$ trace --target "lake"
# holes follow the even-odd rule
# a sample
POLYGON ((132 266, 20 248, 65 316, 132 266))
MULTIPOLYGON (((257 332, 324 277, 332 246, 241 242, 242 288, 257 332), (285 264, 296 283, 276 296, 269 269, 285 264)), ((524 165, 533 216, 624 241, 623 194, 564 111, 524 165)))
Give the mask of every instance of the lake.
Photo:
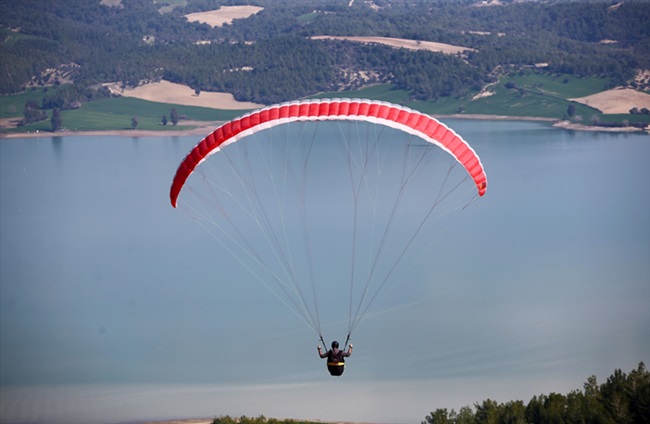
MULTIPOLYGON (((427 252, 372 308, 353 334, 354 353, 342 378, 331 378, 316 353, 316 334, 227 254, 193 219, 169 204, 169 187, 178 164, 197 141, 197 137, 154 137, 72 136, 0 140, 0 421, 4 423, 118 423, 222 415, 402 423, 418 423, 435 408, 457 408, 490 398, 502 402, 518 398, 526 402, 536 394, 577 390, 593 374, 602 382, 617 368, 629 373, 640 361, 650 362, 650 135, 620 134, 564 131, 536 122, 444 120, 471 144, 481 158, 489 179, 488 193, 461 212, 427 252)), ((321 309, 323 328, 337 328, 341 317, 321 309)), ((325 337, 345 338, 339 331, 325 337)))

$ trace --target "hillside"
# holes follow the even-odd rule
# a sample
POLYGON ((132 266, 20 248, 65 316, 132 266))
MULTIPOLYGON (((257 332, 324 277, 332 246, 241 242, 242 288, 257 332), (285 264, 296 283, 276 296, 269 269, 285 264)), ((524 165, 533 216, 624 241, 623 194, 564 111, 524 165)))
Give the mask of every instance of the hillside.
MULTIPOLYGON (((577 81, 596 78, 606 82, 600 91, 622 87, 640 93, 636 116, 626 116, 627 121, 641 121, 650 84, 650 2, 628 1, 611 8, 611 2, 592 0, 572 2, 480 2, 473 0, 380 0, 357 2, 334 0, 252 0, 247 2, 232 0, 143 1, 139 0, 88 1, 84 0, 4 0, 0 7, 0 95, 18 94, 27 89, 44 89, 36 105, 47 113, 33 113, 32 120, 51 115, 53 109, 72 110, 89 101, 105 99, 150 82, 164 81, 189 87, 198 100, 210 93, 228 93, 235 101, 261 105, 330 93, 350 92, 378 85, 392 88, 400 103, 441 113, 469 113, 476 105, 493 102, 500 97, 496 87, 523 76, 577 81), (45 91, 69 84, 65 90, 45 91), (105 87, 114 83, 112 92, 105 87)), ((555 99, 529 104, 528 115, 561 118, 574 99, 597 94, 597 90, 573 97, 568 83, 560 105, 555 99), (552 113, 545 107, 547 101, 553 103, 552 113)), ((600 109, 590 100, 587 119, 609 113, 609 109, 600 109)), ((23 116, 21 108, 0 111, 0 118, 15 118, 23 116)), ((540 95, 545 90, 518 90, 520 96, 540 95)), ((491 113, 510 114, 507 107, 497 112, 492 104, 491 113)), ((629 111, 616 109, 616 114, 630 115, 629 111)))

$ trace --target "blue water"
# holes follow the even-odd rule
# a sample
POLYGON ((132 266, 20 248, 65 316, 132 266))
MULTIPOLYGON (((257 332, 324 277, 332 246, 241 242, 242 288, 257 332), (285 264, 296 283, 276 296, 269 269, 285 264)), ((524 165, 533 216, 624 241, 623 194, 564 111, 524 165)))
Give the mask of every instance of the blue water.
MULTIPOLYGON (((578 390, 592 373, 602 381, 618 368, 628 372, 641 361, 650 362, 650 141, 650 135, 568 132, 537 123, 447 120, 479 153, 490 180, 487 194, 462 212, 429 252, 374 307, 353 335, 355 350, 342 379, 330 378, 316 354, 317 336, 244 271, 192 219, 169 205, 168 189, 178 163, 198 140, 194 137, 64 137, 0 140, 0 419, 4 423, 104 423, 241 414, 316 419, 416 423, 437 407, 457 408, 487 399, 528 401, 534 394, 578 390)), ((340 318, 321 311, 324 327, 336 327, 340 318)))

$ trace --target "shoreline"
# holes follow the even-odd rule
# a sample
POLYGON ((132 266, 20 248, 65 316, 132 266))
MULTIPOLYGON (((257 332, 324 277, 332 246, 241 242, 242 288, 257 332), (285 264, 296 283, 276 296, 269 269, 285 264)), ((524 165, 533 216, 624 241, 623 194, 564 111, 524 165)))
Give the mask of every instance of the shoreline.
POLYGON ((603 132, 607 132, 611 133, 615 132, 622 133, 632 133, 641 132, 650 133, 650 127, 643 128, 633 127, 613 127, 593 126, 589 126, 568 121, 564 120, 561 120, 554 123, 552 127, 568 130, 582 131, 603 132))
MULTIPOLYGON (((197 125, 192 128, 176 130, 140 130, 136 129, 77 131, 66 130, 59 132, 43 132, 33 133, 29 132, 7 133, 0 133, 0 139, 38 138, 57 137, 92 136, 146 137, 175 136, 206 136, 213 130, 226 121, 194 121, 185 125, 197 125)), ((430 115, 438 120, 451 119, 484 120, 493 121, 520 121, 543 122, 549 123, 554 128, 572 131, 611 132, 631 133, 644 132, 648 133, 650 130, 636 127, 605 127, 585 125, 563 120, 539 117, 525 117, 498 115, 460 114, 438 115, 430 115)))
POLYGON ((141 424, 211 424, 214 420, 206 418, 207 419, 177 419, 173 420, 155 421, 147 421, 141 424))
POLYGON ((106 130, 78 131, 66 130, 58 132, 47 131, 34 133, 30 132, 4 133, 0 133, 0 139, 33 138, 61 137, 80 136, 109 136, 132 137, 149 137, 172 136, 205 136, 217 127, 226 121, 201 121, 200 125, 196 123, 191 125, 197 125, 192 128, 173 130, 140 130, 136 129, 106 130))
MULTIPOLYGON (((194 418, 192 419, 177 419, 158 421, 147 421, 140 424, 211 424, 215 418, 209 419, 194 418)), ((316 419, 309 419, 283 418, 279 418, 279 420, 291 420, 303 422, 308 422, 316 424, 320 423, 339 424, 374 424, 367 422, 339 421, 336 420, 332 421, 324 421, 316 419)))

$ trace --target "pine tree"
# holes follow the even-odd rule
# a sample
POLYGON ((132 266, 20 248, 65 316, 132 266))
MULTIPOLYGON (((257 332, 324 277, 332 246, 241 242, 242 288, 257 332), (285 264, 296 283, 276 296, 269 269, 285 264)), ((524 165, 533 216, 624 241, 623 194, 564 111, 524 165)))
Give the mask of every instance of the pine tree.
POLYGON ((58 132, 62 127, 62 119, 61 115, 60 110, 59 108, 55 108, 52 115, 51 120, 52 131, 54 132, 58 132))

